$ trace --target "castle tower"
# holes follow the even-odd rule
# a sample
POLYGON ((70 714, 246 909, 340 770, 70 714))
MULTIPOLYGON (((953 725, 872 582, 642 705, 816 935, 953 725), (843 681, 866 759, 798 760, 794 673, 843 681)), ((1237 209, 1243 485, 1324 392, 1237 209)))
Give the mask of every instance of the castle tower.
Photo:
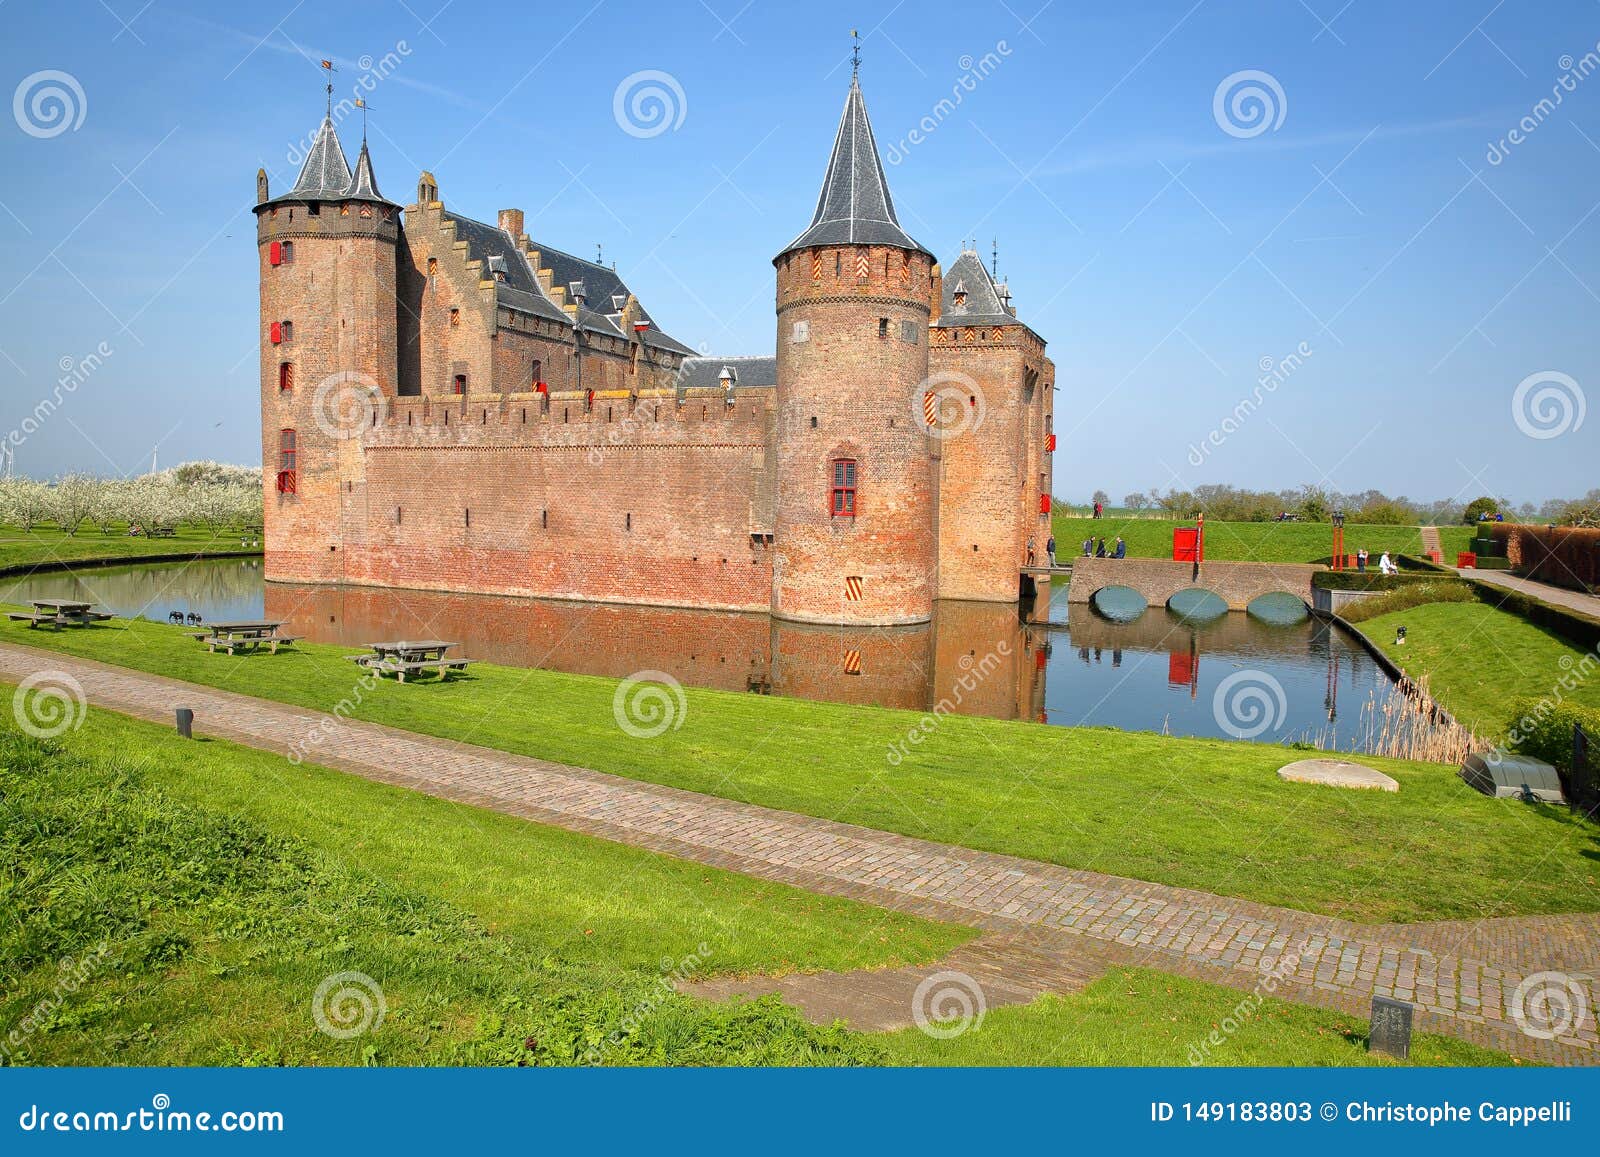
POLYGON ((777 289, 777 487, 772 612, 785 619, 871 625, 903 624, 930 620, 936 593, 935 491, 931 441, 921 418, 921 397, 928 374, 927 342, 935 259, 898 224, 858 82, 853 76, 812 223, 775 258, 777 289))
MULTIPOLYGON (((1027 560, 1027 539, 1034 538, 1036 561, 1042 565, 1051 529, 1049 502, 1053 436, 1054 365, 1045 354, 1045 342, 1017 316, 1006 286, 996 281, 975 250, 964 249, 946 271, 929 343, 929 369, 938 389, 971 401, 961 420, 941 430, 938 444, 939 542, 938 568, 941 599, 1013 603, 1018 599, 1020 570, 1027 560)), ((1070 544, 1057 543, 1062 556, 1070 553, 1070 544)))
POLYGON ((329 116, 322 121, 292 190, 271 198, 265 172, 256 175, 261 318, 261 372, 266 578, 280 581, 335 582, 345 577, 344 550, 359 541, 365 520, 361 438, 395 392, 397 372, 396 244, 400 228, 399 207, 380 195, 365 140, 352 173, 329 116))

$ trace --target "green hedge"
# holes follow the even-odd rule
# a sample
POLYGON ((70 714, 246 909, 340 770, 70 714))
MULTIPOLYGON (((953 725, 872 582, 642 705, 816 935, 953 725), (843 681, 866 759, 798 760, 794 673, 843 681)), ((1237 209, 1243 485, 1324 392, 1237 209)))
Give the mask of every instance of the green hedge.
POLYGON ((1350 623, 1360 622, 1386 614, 1428 604, 1448 602, 1472 602, 1476 596, 1467 583, 1458 579, 1429 576, 1422 581, 1406 583, 1351 604, 1341 611, 1341 617, 1350 623))
POLYGON ((1600 710, 1570 703, 1552 704, 1542 700, 1522 699, 1513 702, 1514 713, 1507 729, 1517 752, 1568 770, 1572 768, 1574 725, 1581 724, 1596 746, 1600 746, 1600 710))
POLYGON ((1431 574, 1409 573, 1385 575, 1373 568, 1364 572, 1351 570, 1318 572, 1312 576, 1312 586, 1321 589, 1340 591, 1384 591, 1435 578, 1431 574))

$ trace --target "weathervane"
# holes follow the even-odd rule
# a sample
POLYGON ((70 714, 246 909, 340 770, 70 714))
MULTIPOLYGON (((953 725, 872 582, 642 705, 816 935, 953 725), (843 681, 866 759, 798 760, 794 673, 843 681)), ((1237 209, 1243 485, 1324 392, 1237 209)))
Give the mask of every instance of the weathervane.
POLYGON ((996 235, 992 240, 992 250, 991 275, 994 280, 998 281, 997 263, 998 259, 998 240, 996 235))
POLYGON ((320 63, 321 67, 325 72, 327 77, 326 89, 327 101, 327 117, 331 120, 332 94, 333 90, 332 75, 336 70, 332 61, 328 59, 322 59, 320 63))
POLYGON ((860 60, 860 39, 858 29, 852 28, 851 33, 853 39, 852 70, 853 77, 858 75, 860 60))
POLYGON ((355 101, 355 106, 362 110, 362 122, 363 144, 367 144, 367 113, 370 107, 363 99, 358 97, 355 101))

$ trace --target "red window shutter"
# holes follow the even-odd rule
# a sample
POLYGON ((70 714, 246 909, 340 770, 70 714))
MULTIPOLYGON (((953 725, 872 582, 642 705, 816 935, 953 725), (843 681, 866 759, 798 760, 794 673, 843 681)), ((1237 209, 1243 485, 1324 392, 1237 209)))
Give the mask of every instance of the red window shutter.
POLYGON ((269 263, 273 266, 279 266, 282 262, 282 246, 280 241, 273 241, 269 243, 269 263))
POLYGON ((1041 494, 1040 499, 1040 512, 1048 515, 1051 511, 1051 496, 1048 494, 1041 494))
POLYGON ((1053 433, 1047 434, 1046 447, 1046 452, 1054 452, 1056 449, 1056 435, 1053 433))
POLYGON ((291 469, 279 471, 277 477, 277 491, 285 494, 293 494, 297 493, 296 482, 296 472, 291 469))
POLYGON ((280 322, 275 321, 270 323, 269 334, 271 343, 278 344, 282 342, 282 331, 280 322))

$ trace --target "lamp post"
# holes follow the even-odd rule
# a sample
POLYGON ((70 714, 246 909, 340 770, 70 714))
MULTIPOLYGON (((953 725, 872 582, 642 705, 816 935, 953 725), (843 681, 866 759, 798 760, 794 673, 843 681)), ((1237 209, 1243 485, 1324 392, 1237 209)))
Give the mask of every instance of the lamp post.
POLYGON ((1332 527, 1332 569, 1337 572, 1345 569, 1345 556, 1344 535, 1345 513, 1341 510, 1335 510, 1331 515, 1332 527))

